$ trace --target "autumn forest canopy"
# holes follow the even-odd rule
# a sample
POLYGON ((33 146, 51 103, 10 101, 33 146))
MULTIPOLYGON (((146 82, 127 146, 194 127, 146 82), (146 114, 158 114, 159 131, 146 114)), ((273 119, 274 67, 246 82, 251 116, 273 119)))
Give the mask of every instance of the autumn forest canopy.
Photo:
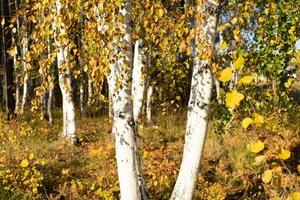
POLYGON ((112 199, 133 200, 160 199, 182 200, 201 199, 205 200, 268 199, 300 200, 300 5, 299 0, 194 0, 1 0, 0 18, 0 200, 63 199, 112 199))

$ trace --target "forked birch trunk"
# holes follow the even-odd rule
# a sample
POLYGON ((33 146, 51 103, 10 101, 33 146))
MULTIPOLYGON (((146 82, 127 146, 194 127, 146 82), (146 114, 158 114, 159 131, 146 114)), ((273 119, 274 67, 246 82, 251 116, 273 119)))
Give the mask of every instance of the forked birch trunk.
POLYGON ((185 138, 185 142, 182 161, 179 173, 171 198, 173 200, 188 200, 192 199, 193 194, 196 183, 200 162, 202 155, 207 129, 210 107, 210 102, 211 98, 213 77, 210 68, 210 60, 202 60, 200 56, 200 50, 198 46, 200 41, 198 31, 204 31, 203 36, 212 50, 214 46, 216 29, 218 2, 217 0, 207 0, 205 4, 200 6, 197 6, 197 12, 200 12, 199 7, 206 14, 207 18, 204 24, 202 26, 196 19, 196 27, 194 60, 192 77, 191 90, 188 108, 187 124, 185 138))

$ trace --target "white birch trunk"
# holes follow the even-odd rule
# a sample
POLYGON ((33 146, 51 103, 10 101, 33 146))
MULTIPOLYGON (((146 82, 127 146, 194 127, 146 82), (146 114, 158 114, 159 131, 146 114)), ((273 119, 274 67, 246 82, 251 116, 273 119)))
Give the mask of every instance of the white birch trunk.
POLYGON ((114 121, 112 130, 115 136, 116 154, 117 163, 121 197, 122 200, 137 200, 141 199, 141 195, 139 187, 136 164, 136 158, 135 125, 133 117, 132 103, 131 98, 131 86, 130 81, 132 69, 132 60, 131 37, 131 29, 130 25, 131 17, 131 1, 122 1, 123 3, 120 13, 124 18, 124 22, 120 26, 121 30, 123 34, 120 41, 126 46, 126 50, 123 49, 118 52, 119 56, 117 62, 111 65, 111 71, 121 84, 121 87, 117 87, 114 78, 109 77, 109 89, 113 92, 112 99, 112 103, 114 112, 113 115, 114 121))
POLYGON ((91 74, 91 70, 89 68, 88 73, 88 98, 87 105, 90 106, 92 105, 93 91, 93 87, 91 74))
POLYGON ((132 86, 133 106, 133 115, 136 123, 141 115, 144 99, 146 80, 143 73, 145 70, 146 65, 144 64, 145 62, 145 56, 141 46, 143 41, 140 39, 141 40, 137 40, 134 46, 134 60, 132 78, 132 86))
POLYGON ((23 87, 23 92, 21 108, 21 113, 23 113, 27 102, 28 92, 28 83, 29 77, 26 61, 26 55, 28 51, 28 42, 27 33, 25 33, 24 36, 22 43, 22 67, 24 72, 23 87))
POLYGON ((84 89, 83 80, 81 80, 80 85, 80 111, 82 115, 84 112, 84 102, 83 104, 84 100, 84 89))
MULTIPOLYGON (((75 116, 75 111, 74 104, 72 96, 71 80, 71 76, 68 59, 68 49, 62 45, 60 41, 59 42, 57 38, 55 40, 57 48, 57 59, 59 78, 59 85, 62 93, 63 109, 63 137, 65 137, 71 140, 71 142, 76 143, 77 141, 76 129, 75 116)), ((54 25, 55 28, 57 28, 57 32, 62 36, 66 36, 65 33, 64 26, 63 22, 59 22, 60 24, 59 28, 56 27, 56 23, 59 21, 56 21, 54 25)), ((61 4, 60 0, 56 0, 56 7, 58 15, 60 15, 61 5, 61 4)))
POLYGON ((153 86, 151 85, 149 85, 147 90, 147 94, 146 109, 146 121, 148 124, 152 124, 153 123, 152 118, 152 100, 153 90, 153 86))
MULTIPOLYGON (((188 111, 187 124, 184 149, 182 161, 179 173, 171 198, 173 200, 188 200, 192 199, 193 194, 196 183, 198 171, 203 149, 207 129, 209 113, 213 79, 211 73, 209 60, 200 60, 199 49, 197 48, 200 37, 196 35, 195 38, 195 50, 193 72, 192 78, 190 100, 189 99, 188 111)), ((204 26, 196 27, 196 32, 200 30, 204 30, 204 35, 208 43, 213 49, 215 36, 217 20, 217 14, 209 14, 207 11, 209 6, 210 10, 216 10, 218 6, 217 0, 208 0, 204 12, 208 15, 204 26)))

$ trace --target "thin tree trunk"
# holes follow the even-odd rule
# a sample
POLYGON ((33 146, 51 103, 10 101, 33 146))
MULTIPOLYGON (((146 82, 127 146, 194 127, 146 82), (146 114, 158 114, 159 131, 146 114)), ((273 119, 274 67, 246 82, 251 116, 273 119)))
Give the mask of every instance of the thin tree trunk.
MULTIPOLYGON (((75 113, 74 103, 73 101, 72 94, 71 79, 71 75, 68 58, 68 51, 67 47, 63 47, 63 46, 57 38, 55 40, 57 48, 57 59, 59 78, 59 83, 62 94, 63 106, 63 137, 70 139, 72 143, 76 143, 78 139, 77 138, 76 132, 75 113)), ((58 29, 58 34, 60 34, 60 36, 66 36, 65 33, 64 24, 62 23, 58 29)), ((61 8, 62 6, 60 0, 56 0, 56 7, 58 15, 60 15, 61 8)), ((56 27, 57 20, 54 25, 55 29, 56 27)))
MULTIPOLYGON (((191 87, 191 91, 188 109, 187 124, 184 149, 182 161, 179 173, 171 198, 173 200, 188 200, 192 199, 193 194, 197 178, 198 171, 203 149, 207 128, 209 115, 211 94, 212 92, 212 84, 213 80, 210 68, 210 60, 200 60, 200 50, 197 48, 199 39, 199 35, 195 35, 195 50, 193 71, 191 87)), ((201 6, 207 16, 204 26, 199 26, 199 22, 196 21, 196 32, 203 30, 208 45, 212 48, 214 47, 216 27, 217 23, 217 14, 218 2, 214 0, 208 0, 206 4, 201 6), (212 12, 207 11, 214 11, 212 12)))
POLYGON ((27 68, 26 57, 26 55, 28 51, 28 41, 27 34, 25 31, 24 35, 22 47, 22 66, 24 73, 23 94, 22 98, 21 113, 25 112, 24 111, 25 107, 27 103, 28 92, 29 72, 27 68))
POLYGON ((153 91, 153 87, 152 85, 148 85, 147 92, 146 110, 146 122, 149 124, 153 124, 152 117, 152 101, 153 91))
POLYGON ((143 50, 141 46, 142 46, 143 41, 140 39, 135 42, 134 49, 134 62, 133 67, 132 82, 132 86, 133 106, 133 116, 136 123, 141 115, 144 99, 145 90, 146 82, 145 73, 144 75, 146 65, 145 64, 145 56, 143 50))

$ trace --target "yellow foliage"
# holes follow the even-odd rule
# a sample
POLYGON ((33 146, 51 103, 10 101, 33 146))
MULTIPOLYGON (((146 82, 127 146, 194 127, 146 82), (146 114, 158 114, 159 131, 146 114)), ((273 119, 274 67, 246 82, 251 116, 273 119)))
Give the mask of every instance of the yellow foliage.
POLYGON ((242 56, 240 57, 235 61, 233 65, 236 70, 238 70, 242 68, 245 62, 245 60, 242 56))
POLYGON ((249 150, 254 153, 258 153, 262 151, 265 147, 264 143, 259 140, 257 142, 253 143, 252 142, 249 146, 249 150))
POLYGON ((26 159, 22 160, 22 162, 20 164, 20 165, 22 168, 26 168, 29 164, 28 160, 26 159))
POLYGON ((228 93, 227 92, 225 100, 226 102, 227 107, 232 108, 230 109, 234 109, 239 106, 241 100, 242 101, 244 99, 244 95, 236 91, 233 91, 228 93))
POLYGON ((251 75, 247 76, 245 76, 238 81, 238 83, 245 84, 250 84, 253 80, 255 78, 251 75))
POLYGON ((227 69, 222 70, 222 71, 219 78, 220 81, 225 82, 230 81, 232 79, 233 71, 230 67, 225 68, 227 69))
POLYGON ((265 170, 262 176, 262 181, 265 183, 269 183, 272 179, 273 174, 272 170, 265 170))
POLYGON ((245 118, 242 122, 242 126, 245 130, 246 129, 253 123, 253 120, 250 118, 245 118))
POLYGON ((227 44, 224 42, 223 41, 220 45, 220 48, 222 51, 226 49, 227 48, 227 44))
POLYGON ((288 150, 281 148, 280 153, 279 152, 278 156, 280 159, 285 160, 289 159, 291 155, 291 152, 288 150))
POLYGON ((258 125, 262 125, 264 122, 264 117, 256 113, 254 113, 254 119, 253 120, 254 124, 258 125))

